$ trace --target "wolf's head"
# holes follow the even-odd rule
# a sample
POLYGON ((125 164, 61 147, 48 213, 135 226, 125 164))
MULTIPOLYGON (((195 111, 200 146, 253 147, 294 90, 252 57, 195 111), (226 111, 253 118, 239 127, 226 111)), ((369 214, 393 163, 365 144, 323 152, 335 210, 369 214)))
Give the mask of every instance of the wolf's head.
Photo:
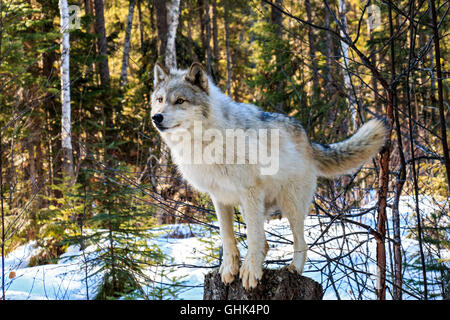
POLYGON ((154 126, 161 132, 167 132, 174 131, 178 128, 184 129, 188 129, 193 126, 194 121, 202 121, 207 119, 209 111, 209 79, 203 67, 199 63, 195 63, 187 70, 172 70, 168 71, 163 65, 156 63, 154 70, 154 90, 152 95, 151 104, 152 107, 151 114, 154 126))

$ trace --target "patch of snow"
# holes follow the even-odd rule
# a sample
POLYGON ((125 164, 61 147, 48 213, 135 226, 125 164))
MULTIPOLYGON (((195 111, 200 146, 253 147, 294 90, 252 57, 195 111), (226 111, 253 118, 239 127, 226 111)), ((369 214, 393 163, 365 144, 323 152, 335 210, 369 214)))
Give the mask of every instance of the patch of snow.
MULTIPOLYGON (((309 249, 304 275, 321 283, 325 291, 324 299, 366 299, 375 299, 376 273, 376 241, 366 230, 355 225, 338 222, 331 225, 320 220, 319 216, 308 216, 305 221, 305 240, 310 245, 315 244, 309 249), (356 296, 359 291, 365 292, 362 296, 356 296), (333 263, 326 263, 331 259, 333 263)), ((14 300, 19 299, 86 299, 88 295, 92 300, 103 275, 98 269, 85 270, 84 259, 97 258, 96 246, 91 246, 81 251, 79 246, 71 245, 55 264, 28 267, 30 258, 39 252, 34 241, 17 248, 5 258, 6 298, 14 300), (91 275, 86 286, 86 271, 91 275)), ((178 224, 153 228, 147 241, 147 246, 157 246, 168 257, 173 259, 162 265, 151 266, 144 271, 153 282, 143 289, 151 296, 156 287, 169 287, 174 279, 179 279, 177 298, 199 300, 203 298, 203 276, 220 263, 212 257, 221 245, 221 241, 217 231, 198 224, 178 224), (175 233, 180 236, 175 237, 167 236, 175 233)), ((265 225, 266 235, 270 247, 264 267, 278 268, 292 260, 292 235, 286 218, 268 221, 265 225)), ((417 259, 418 247, 417 241, 410 237, 411 228, 414 224, 414 197, 402 197, 399 208, 401 217, 402 243, 405 261, 409 263, 417 259)), ((420 197, 420 212, 425 216, 430 214, 438 207, 448 205, 441 203, 437 206, 431 198, 420 197)), ((354 219, 375 229, 376 214, 373 210, 354 219)), ((420 279, 420 271, 405 267, 405 279, 420 279)), ((415 289, 405 283, 405 289, 414 295, 403 294, 405 299, 414 299, 415 289)), ((239 241, 238 247, 243 258, 246 252, 246 241, 239 241)), ((440 250, 441 258, 450 258, 450 250, 440 250)), ((373 207, 376 203, 369 203, 365 207, 355 211, 373 207)), ((439 290, 438 286, 430 284, 429 290, 439 290)), ((388 277, 391 273, 388 251, 388 277)), ((388 225, 388 231, 392 236, 392 226, 388 225)), ((430 271, 430 279, 434 276, 430 271)))

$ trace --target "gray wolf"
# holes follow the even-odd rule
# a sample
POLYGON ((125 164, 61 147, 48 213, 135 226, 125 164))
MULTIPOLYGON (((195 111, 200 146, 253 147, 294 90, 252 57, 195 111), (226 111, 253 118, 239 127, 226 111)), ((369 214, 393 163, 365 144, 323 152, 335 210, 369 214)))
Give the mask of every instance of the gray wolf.
MULTIPOLYGON (((157 63, 154 68, 154 89, 151 100, 151 113, 154 125, 169 148, 174 161, 183 177, 195 188, 210 195, 217 213, 223 245, 223 261, 220 267, 222 281, 226 284, 232 282, 238 273, 244 287, 248 290, 255 287, 262 276, 262 267, 268 248, 265 237, 264 222, 268 214, 279 209, 288 220, 293 234, 293 260, 287 268, 293 272, 302 273, 306 259, 307 247, 304 237, 304 220, 310 208, 318 177, 326 177, 330 178, 355 171, 365 162, 373 158, 384 145, 387 132, 387 128, 384 122, 376 119, 367 122, 351 137, 347 140, 329 145, 322 145, 309 140, 303 128, 297 120, 281 114, 265 112, 253 105, 236 102, 221 92, 206 73, 201 64, 194 63, 188 70, 169 70, 157 63), (199 136, 195 128, 195 123, 201 123, 203 130, 213 130, 217 135, 231 129, 238 130, 256 129, 280 132, 275 146, 269 144, 270 152, 279 151, 279 170, 271 174, 261 174, 261 162, 195 162, 188 158, 207 150, 212 141, 199 136), (240 256, 233 230, 233 217, 235 205, 240 207, 247 230, 248 251, 239 269, 240 256), (197 143, 197 151, 186 153, 185 146, 191 142, 197 143)), ((223 149, 215 147, 215 153, 220 155, 225 148, 225 141, 216 137, 223 149)), ((243 141, 246 150, 252 146, 247 136, 243 141)), ((250 152, 245 150, 244 157, 250 158, 250 152)))

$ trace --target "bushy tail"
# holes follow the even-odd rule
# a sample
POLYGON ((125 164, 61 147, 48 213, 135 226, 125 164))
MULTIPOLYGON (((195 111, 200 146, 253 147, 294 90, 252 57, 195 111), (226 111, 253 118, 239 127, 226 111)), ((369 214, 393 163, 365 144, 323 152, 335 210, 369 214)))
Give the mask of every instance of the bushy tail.
POLYGON ((385 142, 388 129, 385 123, 380 120, 374 119, 364 124, 352 137, 347 140, 329 145, 323 145, 312 142, 313 158, 320 175, 324 177, 335 177, 344 174, 351 173, 361 166, 365 162, 373 158, 383 146, 385 142))

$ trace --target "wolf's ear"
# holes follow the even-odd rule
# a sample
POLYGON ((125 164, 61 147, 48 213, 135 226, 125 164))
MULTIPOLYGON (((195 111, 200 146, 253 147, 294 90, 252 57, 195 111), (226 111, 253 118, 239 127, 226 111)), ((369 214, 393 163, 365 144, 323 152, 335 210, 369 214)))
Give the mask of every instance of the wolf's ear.
POLYGON ((203 90, 208 93, 208 78, 206 72, 203 67, 200 63, 194 62, 191 66, 186 76, 186 80, 195 85, 199 87, 203 90))
POLYGON ((169 73, 167 69, 161 64, 158 62, 157 62, 154 67, 154 88, 161 82, 165 80, 168 77, 169 73))

